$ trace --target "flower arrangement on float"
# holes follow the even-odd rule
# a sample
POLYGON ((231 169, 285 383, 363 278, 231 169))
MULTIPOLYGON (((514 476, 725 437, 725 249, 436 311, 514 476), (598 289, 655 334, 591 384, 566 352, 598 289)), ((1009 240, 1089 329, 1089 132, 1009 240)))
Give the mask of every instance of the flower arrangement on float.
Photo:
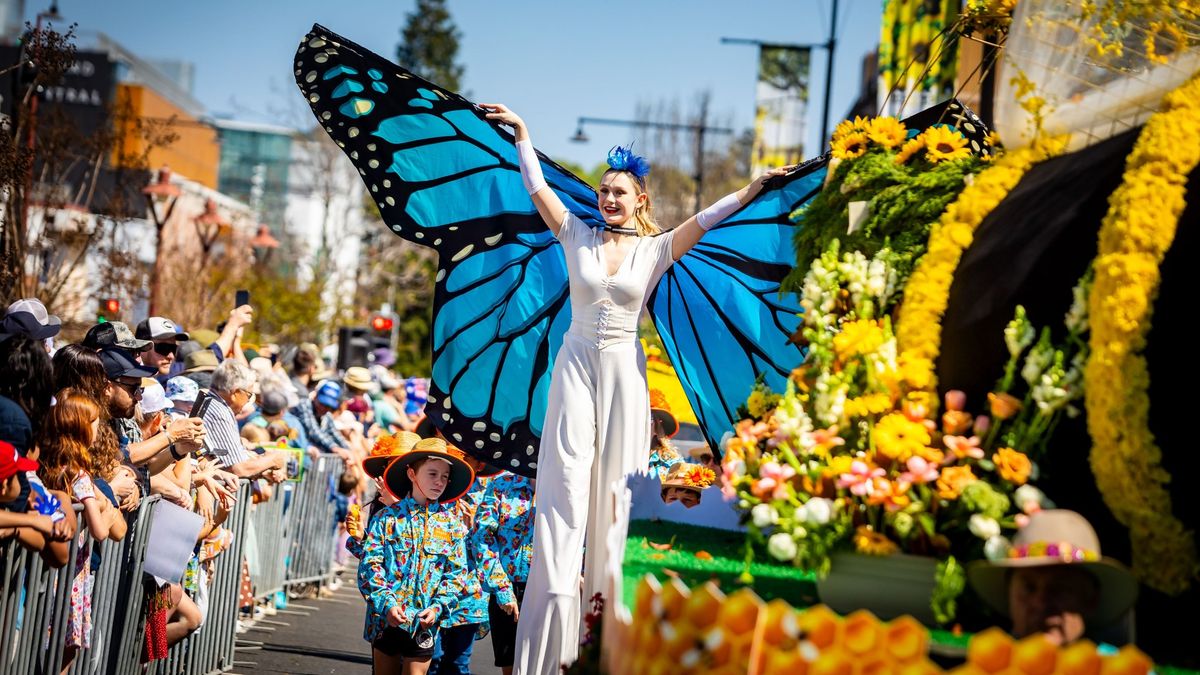
POLYGON ((1081 285, 1066 321, 1068 338, 1055 345, 1048 327, 1038 332, 1020 309, 1004 333, 1010 356, 1004 375, 989 396, 989 410, 977 415, 965 409, 966 395, 952 390, 940 402, 932 392, 932 362, 918 352, 899 350, 891 316, 904 289, 894 251, 883 247, 871 258, 858 251, 843 252, 835 241, 810 267, 800 290, 805 314, 800 336, 809 351, 804 365, 791 374, 786 392, 774 392, 760 384, 749 395, 740 421, 724 446, 722 490, 742 514, 748 530, 746 562, 761 556, 823 575, 830 573, 834 553, 846 551, 869 555, 909 553, 939 560, 930 607, 939 623, 954 619, 956 599, 965 586, 961 563, 971 559, 1003 557, 1009 550, 1008 535, 1030 515, 1050 503, 1034 485, 1041 448, 1062 415, 1076 414, 1086 350, 1086 287, 1081 285))

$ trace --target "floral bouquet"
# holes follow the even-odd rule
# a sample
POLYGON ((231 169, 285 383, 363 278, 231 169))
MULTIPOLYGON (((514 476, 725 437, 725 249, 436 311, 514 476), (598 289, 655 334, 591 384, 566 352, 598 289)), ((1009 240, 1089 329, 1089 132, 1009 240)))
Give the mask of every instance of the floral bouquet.
POLYGON ((941 402, 930 392, 932 363, 898 350, 889 315, 902 279, 895 268, 893 251, 884 248, 870 258, 859 252, 841 254, 836 241, 811 266, 804 279, 801 303, 805 311, 801 337, 809 348, 805 364, 791 374, 786 392, 774 393, 760 383, 747 398, 742 418, 724 447, 722 489, 747 522, 747 564, 757 553, 824 575, 831 569, 831 554, 842 550, 880 556, 899 552, 936 557, 939 564, 932 607, 939 622, 953 620, 957 596, 966 585, 960 560, 1004 556, 1009 548, 1005 533, 1014 530, 1032 513, 1048 505, 1044 495, 1029 483, 1038 472, 1031 450, 1077 394, 1077 374, 1063 364, 1072 360, 1048 343, 1048 336, 1034 343, 1031 327, 1020 312, 1009 329, 1012 360, 991 402, 990 415, 973 415, 965 409, 966 395, 951 390, 941 402), (1006 393, 1023 358, 1022 371, 1032 386, 1024 401, 1006 393))

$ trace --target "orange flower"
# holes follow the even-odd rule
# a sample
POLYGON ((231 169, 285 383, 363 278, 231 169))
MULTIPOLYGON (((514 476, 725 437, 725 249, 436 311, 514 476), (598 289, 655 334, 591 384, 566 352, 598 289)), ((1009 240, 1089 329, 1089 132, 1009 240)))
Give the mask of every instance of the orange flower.
POLYGON ((993 393, 988 393, 988 399, 992 415, 998 420, 1008 419, 1017 413, 1023 407, 1022 402, 1011 395, 1006 393, 999 394, 993 393))
POLYGON ((907 493, 909 484, 894 483, 883 477, 872 477, 872 489, 868 494, 868 503, 872 505, 884 505, 888 512, 895 512, 905 508, 912 502, 907 493))
POLYGON ((953 466, 943 468, 937 482, 937 493, 939 498, 950 500, 957 499, 965 486, 978 480, 970 466, 953 466))
POLYGON ((998 450, 992 458, 1001 477, 1017 485, 1023 485, 1028 479, 1032 470, 1032 462, 1026 455, 1010 448, 1005 447, 998 450))
POLYGON ((385 434, 378 437, 370 453, 373 456, 383 456, 395 454, 398 446, 398 439, 393 435, 389 434, 385 434))
POLYGON ((947 410, 942 417, 943 433, 955 435, 960 434, 970 429, 973 423, 973 418, 969 413, 959 410, 947 410))
POLYGON ((914 453, 914 456, 919 457, 930 463, 930 464, 939 465, 945 460, 945 454, 939 449, 931 447, 926 447, 914 453))

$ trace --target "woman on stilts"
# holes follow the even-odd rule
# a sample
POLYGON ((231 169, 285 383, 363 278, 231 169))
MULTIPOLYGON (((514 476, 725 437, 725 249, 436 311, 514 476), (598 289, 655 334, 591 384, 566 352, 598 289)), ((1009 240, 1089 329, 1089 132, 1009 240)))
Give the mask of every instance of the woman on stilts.
POLYGON ((608 493, 612 483, 635 471, 647 469, 650 416, 645 359, 637 334, 638 321, 649 295, 670 265, 689 251, 707 231, 759 194, 767 177, 785 174, 786 169, 774 170, 665 233, 653 221, 646 179, 649 169, 647 161, 620 147, 609 153, 609 166, 598 188, 598 204, 605 226, 593 230, 572 214, 546 184, 526 126, 520 117, 501 104, 483 104, 490 119, 513 127, 523 182, 541 217, 563 246, 568 268, 572 320, 554 364, 538 462, 538 504, 534 528, 534 554, 518 624, 514 671, 518 675, 558 675, 561 665, 575 661, 578 652, 581 597, 578 579, 582 568, 585 574, 583 598, 607 590, 604 561, 623 552, 608 550, 607 532, 614 519, 614 504, 608 493))

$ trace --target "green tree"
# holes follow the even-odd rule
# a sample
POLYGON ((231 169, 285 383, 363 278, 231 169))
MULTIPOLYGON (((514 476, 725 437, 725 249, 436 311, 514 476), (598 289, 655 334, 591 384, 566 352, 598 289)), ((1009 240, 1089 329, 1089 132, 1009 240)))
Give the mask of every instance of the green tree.
POLYGON ((465 68, 456 62, 461 34, 455 25, 444 0, 417 0, 415 10, 407 15, 405 25, 401 32, 402 39, 397 49, 397 63, 418 75, 451 91, 459 92, 465 68))

